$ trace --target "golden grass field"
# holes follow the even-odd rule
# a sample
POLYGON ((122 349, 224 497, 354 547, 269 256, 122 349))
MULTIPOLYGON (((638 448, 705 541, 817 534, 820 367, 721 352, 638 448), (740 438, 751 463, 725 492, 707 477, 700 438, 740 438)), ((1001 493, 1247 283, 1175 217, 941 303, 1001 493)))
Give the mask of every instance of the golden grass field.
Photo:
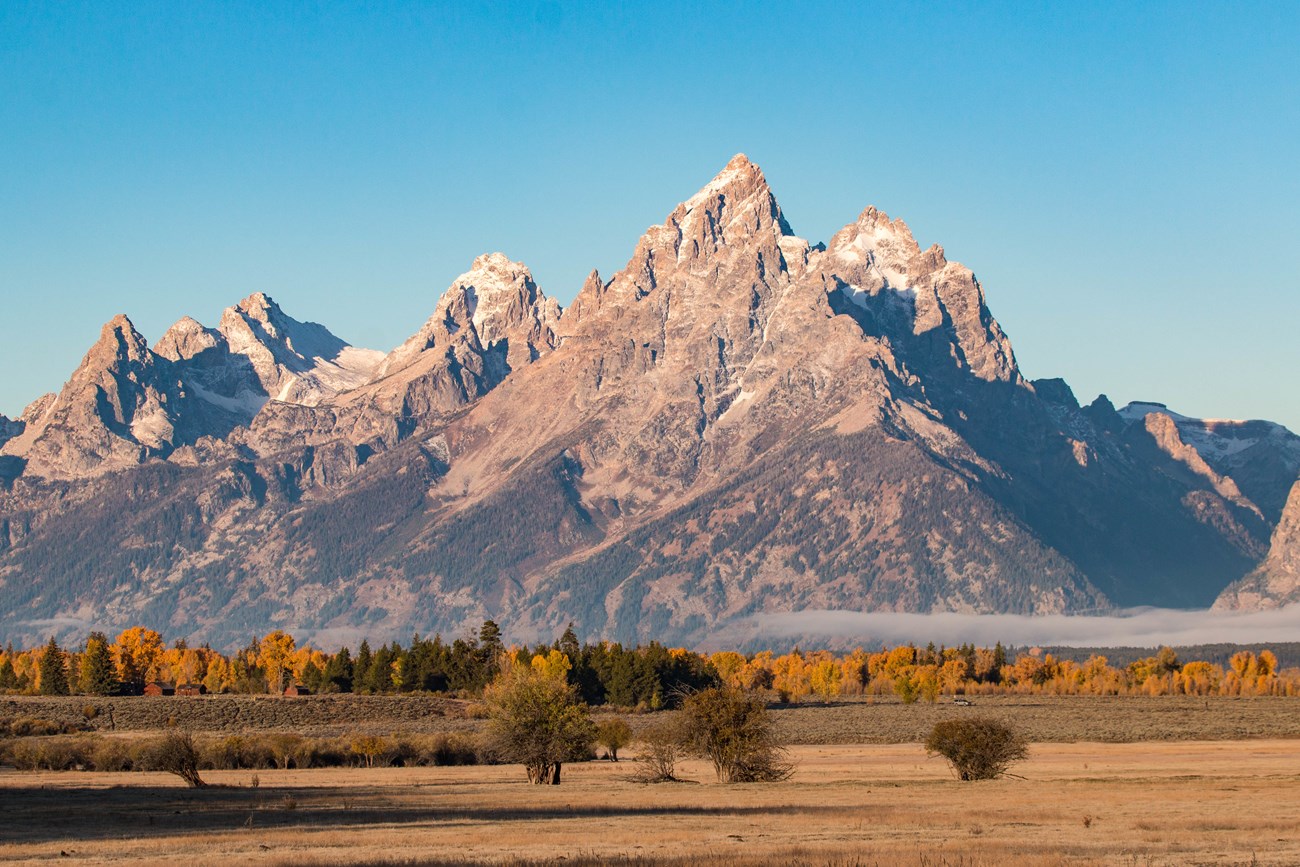
POLYGON ((1024 778, 962 784, 917 744, 797 746, 791 750, 799 770, 787 783, 720 786, 703 762, 689 761, 679 771, 697 782, 648 786, 628 781, 630 762, 567 765, 561 787, 529 787, 516 766, 261 771, 256 789, 251 771, 204 772, 214 788, 190 791, 168 774, 0 771, 0 862, 297 864, 536 863, 924 865, 1300 865, 1300 740, 1034 743, 1029 760, 1012 770, 1024 778))

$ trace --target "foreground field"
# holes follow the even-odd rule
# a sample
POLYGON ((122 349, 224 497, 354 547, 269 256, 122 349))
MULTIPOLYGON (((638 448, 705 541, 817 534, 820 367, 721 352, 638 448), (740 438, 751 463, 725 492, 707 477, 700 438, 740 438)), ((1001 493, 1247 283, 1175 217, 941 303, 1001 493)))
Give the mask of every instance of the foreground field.
MULTIPOLYGON (((948 697, 935 704, 902 704, 895 696, 775 707, 771 710, 779 732, 794 745, 922 742, 936 721, 956 715, 978 713, 996 716, 1012 723, 1034 742, 1091 741, 1227 740, 1264 737, 1300 738, 1300 699, 1283 697, 1095 696, 980 696, 971 708, 955 706, 948 697)), ((0 719, 24 717, 51 719, 101 731, 134 732, 156 731, 174 723, 198 733, 238 733, 274 730, 329 737, 359 733, 413 734, 477 730, 481 725, 470 702, 425 695, 383 696, 337 695, 293 698, 224 695, 187 698, 0 697, 0 719), (88 721, 83 710, 94 706, 97 715, 88 721)), ((655 719, 654 713, 627 716, 635 730, 655 719)))
POLYGON ((791 782, 720 787, 702 762, 687 762, 682 775, 700 782, 649 786, 627 781, 628 762, 570 765, 560 787, 529 787, 517 767, 262 771, 257 789, 249 772, 207 772, 221 788, 188 791, 166 774, 0 773, 0 813, 4 818, 0 861, 15 863, 72 857, 78 863, 175 863, 179 856, 198 863, 314 864, 502 862, 693 864, 993 865, 998 864, 1291 865, 1300 861, 1300 749, 1295 741, 1035 744, 1029 761, 1015 769, 1025 778, 959 784, 940 760, 929 760, 917 745, 800 746, 792 750, 799 769, 791 782))

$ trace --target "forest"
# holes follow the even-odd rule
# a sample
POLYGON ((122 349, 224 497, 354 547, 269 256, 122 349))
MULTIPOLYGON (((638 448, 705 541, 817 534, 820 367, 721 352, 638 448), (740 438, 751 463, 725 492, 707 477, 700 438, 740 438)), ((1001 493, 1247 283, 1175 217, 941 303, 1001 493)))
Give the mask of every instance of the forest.
POLYGON ((628 647, 616 642, 580 643, 570 627, 551 645, 506 646, 499 626, 489 619, 476 636, 446 641, 437 636, 371 647, 367 641, 332 653, 297 642, 291 634, 277 629, 229 654, 177 640, 168 646, 161 634, 145 627, 127 628, 114 638, 92 632, 80 647, 64 649, 53 638, 38 648, 0 650, 0 693, 22 695, 140 695, 147 684, 186 685, 210 694, 281 694, 292 686, 297 693, 429 693, 478 698, 507 660, 565 677, 585 703, 648 711, 674 707, 688 694, 717 684, 763 693, 775 702, 830 701, 849 696, 895 695, 905 703, 938 701, 941 696, 1042 694, 1093 695, 1300 696, 1300 668, 1282 668, 1271 650, 1237 650, 1223 663, 1182 659, 1168 646, 1119 666, 1098 653, 1081 660, 1064 659, 1034 647, 1010 656, 999 642, 994 647, 905 645, 837 654, 826 650, 743 654, 735 651, 699 652, 655 643, 628 647))

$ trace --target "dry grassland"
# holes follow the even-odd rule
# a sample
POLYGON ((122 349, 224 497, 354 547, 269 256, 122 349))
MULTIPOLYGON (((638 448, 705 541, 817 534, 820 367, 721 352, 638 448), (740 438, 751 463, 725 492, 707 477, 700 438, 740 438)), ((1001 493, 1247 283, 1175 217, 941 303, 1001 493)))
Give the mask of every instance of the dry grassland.
POLYGON ((1025 778, 960 784, 939 759, 927 759, 917 744, 795 747, 797 774, 781 784, 719 786, 703 763, 688 762, 682 774, 700 782, 647 786, 627 781, 628 762, 569 765, 561 787, 529 787, 519 767, 485 767, 261 771, 259 788, 250 788, 251 772, 207 772, 221 788, 186 790, 173 778, 159 774, 0 773, 0 861, 16 863, 71 859, 76 863, 406 864, 484 862, 574 864, 619 863, 651 865, 762 864, 918 865, 961 867, 1009 864, 1300 865, 1300 742, 1283 740, 1208 742, 1035 744, 1029 761, 1014 769, 1025 778))

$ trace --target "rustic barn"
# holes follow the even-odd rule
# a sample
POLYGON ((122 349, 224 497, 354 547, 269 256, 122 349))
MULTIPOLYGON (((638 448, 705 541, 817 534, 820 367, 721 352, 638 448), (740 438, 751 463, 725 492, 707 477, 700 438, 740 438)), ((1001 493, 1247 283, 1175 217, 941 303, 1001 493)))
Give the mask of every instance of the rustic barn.
POLYGON ((146 696, 170 696, 176 694, 176 689, 174 685, 166 682, 153 681, 148 683, 144 686, 143 693, 146 696))
POLYGON ((187 683, 176 685, 175 694, 179 696, 197 696, 206 694, 207 690, 206 686, 200 683, 187 683))
POLYGON ((304 696, 312 694, 310 690, 304 686, 292 683, 290 683, 284 690, 283 695, 291 697, 304 696))

